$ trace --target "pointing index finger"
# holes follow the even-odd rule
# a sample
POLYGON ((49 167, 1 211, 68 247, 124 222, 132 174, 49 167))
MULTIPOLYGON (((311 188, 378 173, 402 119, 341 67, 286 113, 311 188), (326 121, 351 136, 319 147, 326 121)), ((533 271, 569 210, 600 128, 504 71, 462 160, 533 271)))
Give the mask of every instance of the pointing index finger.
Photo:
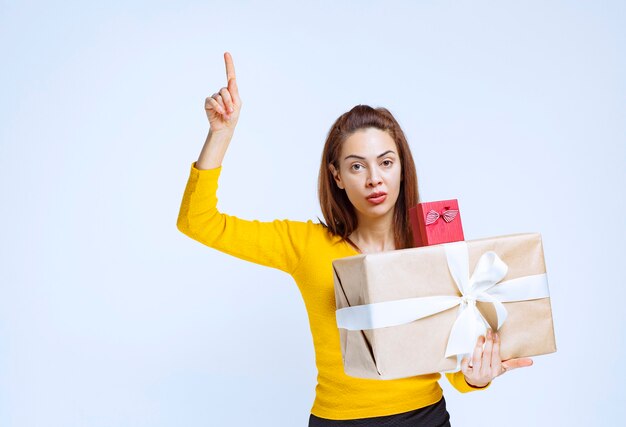
POLYGON ((234 65, 231 54, 229 52, 225 52, 224 55, 226 70, 227 77, 227 81, 230 82, 231 79, 235 79, 236 78, 234 65))

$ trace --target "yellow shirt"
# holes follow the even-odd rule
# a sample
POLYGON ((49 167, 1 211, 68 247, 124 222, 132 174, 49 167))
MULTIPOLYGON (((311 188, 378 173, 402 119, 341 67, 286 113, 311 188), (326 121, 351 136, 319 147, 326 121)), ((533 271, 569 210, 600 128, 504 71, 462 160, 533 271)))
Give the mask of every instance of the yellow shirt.
MULTIPOLYGON (((221 167, 205 170, 198 170, 193 162, 191 168, 177 222, 178 229, 188 236, 208 246, 247 261, 279 269, 291 275, 294 279, 301 293, 307 312, 314 345, 316 365, 318 370, 316 394, 311 413, 319 417, 337 420, 383 416, 409 411, 436 403, 441 399, 443 393, 438 381, 441 377, 441 373, 436 373, 392 380, 359 379, 344 374, 339 335, 335 314, 336 310, 332 269, 332 260, 359 254, 354 248, 339 236, 333 236, 322 224, 287 220, 275 220, 270 222, 248 221, 219 212, 217 208, 217 189, 221 167)), ((462 372, 444 373, 452 385, 461 392, 486 389, 471 387, 465 380, 462 372)))

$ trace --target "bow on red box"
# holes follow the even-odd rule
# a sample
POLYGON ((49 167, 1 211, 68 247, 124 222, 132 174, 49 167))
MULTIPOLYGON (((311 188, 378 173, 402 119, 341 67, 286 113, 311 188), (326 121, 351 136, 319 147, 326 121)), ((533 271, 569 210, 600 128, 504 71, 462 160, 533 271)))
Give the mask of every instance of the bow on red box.
POLYGON ((416 206, 409 209, 409 215, 411 222, 413 233, 414 247, 427 246, 464 240, 462 225, 457 199, 448 200, 420 203, 416 206))
POLYGON ((426 225, 430 225, 433 224, 441 217, 448 223, 452 221, 457 215, 459 211, 455 209, 447 209, 443 211, 441 215, 436 211, 431 209, 426 216, 426 225))

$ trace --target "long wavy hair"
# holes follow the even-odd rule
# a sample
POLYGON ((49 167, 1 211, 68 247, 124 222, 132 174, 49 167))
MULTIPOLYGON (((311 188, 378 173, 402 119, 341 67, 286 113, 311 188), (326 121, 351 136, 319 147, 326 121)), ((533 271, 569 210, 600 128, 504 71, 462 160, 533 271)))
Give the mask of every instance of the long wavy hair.
POLYGON ((394 216, 394 236, 396 250, 413 247, 413 237, 408 213, 408 209, 419 202, 419 196, 417 176, 413 158, 404 133, 393 115, 385 107, 373 108, 367 105, 357 105, 349 111, 341 115, 330 128, 323 150, 318 180, 318 195, 322 213, 326 222, 320 221, 332 234, 346 238, 359 226, 354 207, 348 198, 346 192, 337 186, 330 170, 330 163, 339 171, 339 158, 343 142, 356 131, 369 128, 376 128, 387 132, 392 137, 396 144, 401 165, 402 178, 399 195, 395 205, 394 216))

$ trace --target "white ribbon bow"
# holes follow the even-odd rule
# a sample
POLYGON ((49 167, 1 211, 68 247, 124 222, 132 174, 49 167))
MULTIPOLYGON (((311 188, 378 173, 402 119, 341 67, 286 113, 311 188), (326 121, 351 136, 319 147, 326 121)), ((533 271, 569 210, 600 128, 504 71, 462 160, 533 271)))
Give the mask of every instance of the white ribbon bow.
POLYGON ((459 309, 449 337, 444 357, 457 356, 457 371, 462 356, 472 353, 478 336, 484 335, 489 325, 476 306, 476 301, 492 302, 496 311, 499 329, 507 318, 507 311, 502 303, 537 299, 549 297, 547 278, 546 274, 531 275, 501 282, 508 272, 508 266, 492 251, 484 252, 479 259, 472 275, 469 275, 469 259, 467 243, 462 241, 444 244, 448 268, 462 296, 438 296, 411 298, 342 308, 336 311, 337 327, 352 330, 373 329, 404 324, 438 313, 459 305, 459 309))

